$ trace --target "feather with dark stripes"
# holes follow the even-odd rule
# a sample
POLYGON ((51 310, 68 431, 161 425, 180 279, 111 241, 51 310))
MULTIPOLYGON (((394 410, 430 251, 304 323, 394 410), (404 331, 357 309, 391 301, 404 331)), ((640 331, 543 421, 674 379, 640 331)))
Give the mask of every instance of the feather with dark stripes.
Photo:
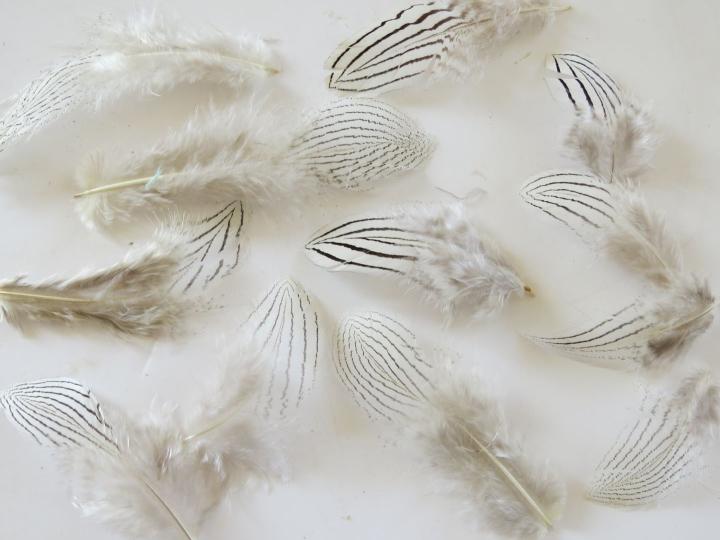
POLYGON ((249 317, 244 325, 264 352, 267 361, 271 363, 259 394, 258 411, 265 417, 284 417, 301 405, 314 384, 319 358, 319 328, 318 313, 310 296, 302 286, 293 280, 285 280, 277 283, 270 289, 249 317))
POLYGON ((430 377, 432 367, 425 359, 418 346, 415 335, 399 322, 382 314, 370 312, 346 317, 338 327, 334 358, 337 375, 361 408, 372 418, 396 419, 405 416, 425 399, 432 388, 430 377))
POLYGON ((619 436, 614 446, 609 450, 596 470, 588 496, 592 500, 604 504, 616 506, 640 506, 652 504, 669 495, 698 470, 704 453, 714 441, 720 424, 720 391, 709 372, 701 372, 684 380, 676 391, 668 395, 646 396, 638 418, 619 436))
POLYGON ((417 168, 432 155, 434 144, 432 139, 418 128, 412 120, 394 107, 377 100, 357 98, 338 101, 327 106, 314 115, 306 131, 296 138, 292 154, 296 160, 323 184, 351 189, 368 189, 375 181, 417 168))
POLYGON ((615 80, 600 69, 596 63, 580 55, 571 53, 550 55, 548 65, 554 83, 551 87, 563 100, 568 99, 576 110, 576 119, 567 137, 566 144, 572 155, 585 165, 592 173, 610 181, 629 182, 649 169, 657 143, 654 121, 648 109, 640 105, 618 86, 615 80))
POLYGON ((422 205, 410 206, 391 211, 384 215, 359 218, 325 228, 306 244, 306 255, 317 265, 332 271, 366 272, 398 277, 407 288, 419 292, 448 318, 463 313, 470 313, 475 316, 486 316, 497 312, 511 296, 532 293, 507 262, 505 256, 489 237, 463 204, 446 205, 422 205))
POLYGON ((173 288, 186 293, 192 290, 205 290, 211 283, 230 275, 239 265, 242 245, 240 240, 245 222, 245 213, 241 201, 233 201, 212 214, 201 219, 190 221, 184 225, 186 240, 182 243, 183 257, 179 266, 173 288))
POLYGON ((474 70, 480 70, 488 54, 495 46, 512 37, 526 27, 547 22, 555 11, 562 11, 547 0, 451 0, 416 3, 381 22, 358 37, 342 44, 326 63, 326 68, 330 71, 328 87, 342 92, 378 94, 424 82, 432 82, 447 77, 462 77, 474 70))

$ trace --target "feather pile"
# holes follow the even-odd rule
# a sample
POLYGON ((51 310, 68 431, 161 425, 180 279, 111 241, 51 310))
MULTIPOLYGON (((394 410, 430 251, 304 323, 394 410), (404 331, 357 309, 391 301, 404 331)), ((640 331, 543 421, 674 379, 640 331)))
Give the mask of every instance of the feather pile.
POLYGON ((655 123, 647 107, 640 105, 618 86, 615 80, 600 69, 595 62, 581 55, 571 53, 550 55, 548 66, 561 96, 571 102, 576 112, 576 118, 567 136, 566 145, 572 155, 587 167, 590 172, 609 182, 629 183, 648 170, 655 153, 657 138, 655 123))
POLYGON ((102 407, 89 389, 71 379, 50 379, 16 386, 0 397, 0 402, 8 418, 18 429, 31 435, 38 443, 56 448, 57 456, 67 474, 72 490, 73 504, 85 515, 107 524, 131 538, 148 538, 173 529, 183 538, 192 540, 198 526, 231 488, 253 480, 264 480, 282 474, 283 465, 271 430, 254 416, 253 407, 259 388, 261 356, 257 348, 249 347, 242 351, 242 362, 234 359, 218 372, 218 379, 191 413, 183 415, 167 406, 138 420, 106 405, 102 407))
POLYGON ((272 53, 262 39, 244 35, 234 36, 212 29, 197 31, 153 12, 136 14, 125 22, 100 24, 83 52, 54 68, 19 92, 0 121, 0 152, 13 143, 30 137, 71 110, 84 107, 98 110, 127 95, 147 96, 167 91, 177 86, 203 81, 234 89, 241 89, 249 79, 277 72, 273 65, 272 53))
POLYGON ((564 506, 564 487, 547 467, 539 464, 508 431, 504 418, 497 404, 479 390, 479 381, 436 368, 425 359, 412 332, 393 319, 376 313, 349 316, 338 329, 335 359, 338 376, 358 404, 372 416, 397 421, 411 434, 413 447, 418 449, 428 468, 437 473, 442 481, 492 533, 518 539, 543 538, 564 506))
POLYGON ((84 271, 75 277, 67 279, 53 279, 38 283, 31 283, 20 277, 0 282, 0 307, 3 318, 10 324, 19 328, 31 323, 46 322, 59 322, 71 324, 93 322, 110 327, 122 334, 144 337, 154 337, 166 333, 176 327, 183 314, 184 306, 175 294, 168 293, 182 261, 182 253, 177 233, 170 230, 161 230, 152 242, 142 248, 130 251, 122 262, 101 270, 84 271))
POLYGON ((668 395, 646 396, 639 417, 625 432, 620 434, 614 447, 610 449, 596 471, 588 496, 592 500, 608 505, 630 507, 650 505, 669 495, 700 468, 703 453, 707 451, 716 439, 720 423, 720 389, 709 372, 700 372, 684 380, 674 392, 668 395))
POLYGON ((90 156, 77 170, 77 180, 83 192, 76 195, 78 210, 83 221, 92 227, 130 221, 138 214, 153 214, 165 208, 186 205, 216 204, 228 200, 239 200, 251 207, 294 207, 325 184, 351 189, 367 188, 373 181, 417 167, 431 155, 433 145, 429 137, 416 128, 410 119, 392 107, 370 99, 341 101, 319 110, 300 131, 293 125, 280 128, 285 120, 239 106, 198 112, 184 127, 149 149, 132 154, 100 153, 90 156))
POLYGON ((397 209, 384 215, 358 218, 326 228, 307 243, 305 252, 314 263, 331 271, 367 272, 398 277, 410 289, 419 291, 447 317, 451 318, 459 314, 468 312, 478 317, 491 315, 498 311, 511 296, 532 293, 506 261, 501 251, 483 231, 463 204, 445 205, 420 205, 397 209))
POLYGON ((549 0, 441 0, 414 4, 378 24, 358 37, 342 44, 326 63, 326 69, 330 71, 328 87, 342 92, 378 94, 420 83, 434 82, 448 77, 461 78, 474 71, 480 71, 489 53, 498 45, 508 40, 526 28, 548 23, 556 12, 568 9, 556 6, 549 0))

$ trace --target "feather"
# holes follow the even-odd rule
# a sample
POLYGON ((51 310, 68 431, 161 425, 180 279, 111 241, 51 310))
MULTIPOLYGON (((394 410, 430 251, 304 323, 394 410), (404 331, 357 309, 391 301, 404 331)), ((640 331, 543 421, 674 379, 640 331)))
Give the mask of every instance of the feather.
POLYGON ((432 147, 430 139, 418 130, 407 117, 390 106, 370 100, 343 100, 316 112, 304 127, 278 128, 288 120, 238 106, 197 112, 186 126, 149 149, 135 154, 97 153, 89 157, 79 168, 76 175, 82 192, 76 195, 80 216, 90 227, 131 221, 137 213, 154 213, 159 209, 181 205, 215 204, 234 198, 252 207, 294 207, 325 185, 353 189, 367 188, 375 180, 388 177, 419 166, 430 154, 432 147))
POLYGON ((520 279, 506 261, 504 256, 473 219, 464 205, 420 205, 398 209, 381 216, 360 218, 326 228, 306 244, 306 254, 317 265, 333 271, 358 271, 398 276, 406 287, 419 291, 446 316, 451 317, 466 311, 478 316, 495 314, 513 294, 531 294, 531 290, 520 279))
POLYGON ((245 221, 245 212, 241 202, 234 201, 223 206, 216 212, 209 216, 174 226, 186 229, 185 237, 187 238, 182 245, 185 252, 176 276, 172 289, 186 293, 192 289, 204 290, 214 281, 228 276, 239 266, 242 245, 240 240, 245 221))
POLYGON ((142 248, 130 251, 122 262, 104 269, 83 271, 75 277, 67 279, 51 279, 38 283, 31 283, 20 277, 0 282, 0 308, 4 319, 13 326, 20 328, 29 323, 48 322, 62 322, 72 324, 84 322, 93 322, 103 324, 123 334, 145 337, 155 337, 173 329, 177 326, 183 311, 183 303, 168 291, 179 265, 181 257, 176 235, 168 231, 160 231, 155 239, 142 248))
POLYGON ((608 181, 617 181, 626 183, 647 171, 654 156, 657 143, 655 123, 647 107, 642 106, 619 87, 615 80, 600 69, 595 62, 577 54, 554 54, 548 60, 548 68, 557 82, 555 89, 571 102, 576 112, 576 119, 567 136, 566 145, 572 155, 587 167, 590 172, 608 181))
POLYGON ((173 529, 189 540, 207 515, 233 487, 256 479, 263 480, 282 474, 284 465, 273 429, 256 417, 253 410, 263 377, 264 353, 248 338, 222 358, 214 380, 209 384, 202 398, 187 412, 168 404, 136 419, 106 405, 102 409, 90 390, 70 379, 45 380, 16 386, 0 397, 0 404, 13 424, 40 443, 57 447, 59 460, 70 480, 74 505, 85 515, 108 524, 132 538, 148 538, 173 529))
POLYGON ((638 419, 622 433, 598 466, 588 494, 589 498, 599 503, 616 506, 640 506, 653 504, 670 494, 699 469, 703 454, 715 439, 720 422, 720 390, 709 372, 700 372, 682 381, 673 394, 656 396, 649 395, 645 398, 638 419))
POLYGON ((412 120, 400 111, 378 100, 356 98, 337 101, 320 110, 310 122, 307 130, 295 139, 293 154, 300 164, 322 183, 347 189, 366 189, 378 180, 417 168, 428 159, 434 148, 433 140, 418 128, 412 120))
POLYGON ((319 356, 319 332, 318 313, 310 296, 300 284, 290 279, 274 284, 247 319, 243 326, 261 346, 272 366, 267 370, 269 375, 263 383, 263 390, 257 410, 265 417, 275 417, 284 418, 288 413, 301 405, 306 396, 311 390, 315 381, 319 356))
POLYGON ((432 388, 429 375, 432 367, 425 359, 418 346, 416 336, 400 322, 381 314, 370 312, 347 316, 341 323, 337 331, 334 359, 337 376, 360 407, 372 418, 382 418, 388 420, 404 417, 424 399, 432 388))
POLYGON ((416 3, 378 24, 355 39, 341 45, 325 64, 330 73, 328 87, 342 92, 378 94, 424 82, 434 82, 449 76, 460 78, 473 71, 479 71, 490 51, 528 26, 548 22, 555 12, 567 9, 553 6, 549 0, 451 0, 416 3))
POLYGON ((154 95, 171 89, 179 85, 202 81, 237 89, 243 87, 248 79, 260 74, 277 73, 276 69, 271 66, 272 56, 266 44, 258 38, 243 35, 235 36, 213 30, 196 31, 155 12, 138 13, 122 23, 102 23, 97 27, 87 50, 52 69, 21 91, 0 121, 0 153, 10 144, 33 135, 71 110, 82 107, 98 110, 127 95, 154 95))
POLYGON ((691 276, 675 284, 672 288, 650 298, 641 299, 582 331, 576 331, 561 337, 546 337, 528 336, 533 342, 558 352, 564 356, 596 366, 628 371, 639 369, 650 371, 663 371, 672 368, 698 337, 705 333, 713 323, 716 301, 707 283, 691 276))
POLYGON ((480 519, 483 525, 499 536, 524 540, 544 537, 564 507, 565 489, 553 472, 522 445, 517 438, 510 434, 503 414, 498 404, 480 389, 480 383, 469 376, 451 375, 449 371, 438 380, 437 388, 419 414, 413 426, 428 467, 435 472, 452 493, 465 502, 472 514, 480 519))

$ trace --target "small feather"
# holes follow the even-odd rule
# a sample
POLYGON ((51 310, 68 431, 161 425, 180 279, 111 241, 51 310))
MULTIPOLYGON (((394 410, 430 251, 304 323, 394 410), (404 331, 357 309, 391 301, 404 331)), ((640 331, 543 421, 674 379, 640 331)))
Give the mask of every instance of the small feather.
POLYGON ((684 380, 676 391, 669 395, 647 396, 636 421, 623 432, 597 468, 588 496, 592 500, 604 504, 616 506, 641 506, 653 504, 672 493, 699 468, 703 454, 714 440, 720 423, 720 389, 708 372, 700 372, 684 380))
POLYGON ((464 204, 404 207, 380 216, 360 218, 326 228, 307 243, 306 252, 313 262, 332 271, 358 271, 397 276, 410 289, 419 291, 447 317, 452 317, 462 312, 469 312, 477 316, 491 315, 500 309, 511 295, 531 292, 506 262, 504 255, 473 219, 464 204))
POLYGON ((50 70, 19 93, 0 121, 0 153, 12 143, 31 136, 72 110, 81 107, 98 110, 127 95, 156 95, 180 85, 203 81, 236 89, 242 88, 250 77, 276 72, 269 48, 262 40, 249 36, 235 36, 211 29, 198 31, 154 12, 140 12, 122 23, 107 22, 97 25, 88 50, 50 70))

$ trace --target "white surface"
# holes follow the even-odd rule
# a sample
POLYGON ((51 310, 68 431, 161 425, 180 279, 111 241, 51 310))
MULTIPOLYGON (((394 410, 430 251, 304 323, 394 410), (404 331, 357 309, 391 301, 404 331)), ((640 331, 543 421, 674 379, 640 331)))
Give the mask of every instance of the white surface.
MULTIPOLYGON (((326 314, 325 343, 336 320, 349 310, 373 309, 398 316, 430 344, 453 348, 494 382, 506 400, 509 420, 526 434, 528 445, 553 461, 570 488, 567 509, 552 539, 714 539, 720 529, 720 479, 717 447, 703 484, 695 481, 656 510, 623 512, 588 503, 582 498, 583 484, 638 402, 639 381, 632 376, 593 369, 537 351, 522 341, 514 331, 552 332, 593 320, 635 289, 615 267, 597 259, 569 233, 523 206, 516 192, 530 175, 569 164, 561 157, 560 142, 570 116, 565 104, 553 103, 542 79, 543 58, 547 52, 574 50, 593 57, 639 97, 653 101, 663 137, 655 172, 645 178, 647 198, 668 215, 668 223, 681 237, 689 266, 709 276, 720 291, 720 184, 717 180, 720 126, 720 72, 716 67, 720 48, 720 4, 712 0, 574 0, 574 8, 546 32, 502 50, 481 81, 449 89, 406 93, 389 98, 436 136, 439 148, 426 173, 408 177, 370 194, 340 196, 307 209, 302 220, 253 226, 245 267, 222 283, 225 325, 198 321, 196 334, 179 343, 127 343, 105 333, 65 333, 48 329, 28 339, 6 325, 0 326, 0 388, 41 377, 71 375, 88 383, 100 394, 139 414, 152 398, 183 399, 212 364, 216 343, 275 279, 293 275, 321 301, 326 314), (533 301, 515 301, 498 321, 443 328, 430 308, 370 277, 327 273, 307 263, 301 250, 306 238, 321 225, 396 201, 445 198, 432 185, 461 194, 480 186, 489 192, 479 207, 540 295, 533 301)), ((305 539, 459 539, 488 537, 453 501, 434 494, 430 483, 386 433, 371 427, 337 383, 329 356, 325 353, 312 407, 305 409, 289 442, 294 478, 271 491, 242 492, 210 518, 200 538, 305 539)), ((126 249, 82 228, 71 205, 73 167, 79 157, 98 146, 142 143, 178 124, 205 97, 199 88, 112 109, 100 118, 69 121, 2 158, 0 185, 0 275, 68 273, 81 266, 110 263, 126 249)), ((401 1, 178 0, 170 4, 184 18, 233 31, 251 30, 276 40, 286 68, 278 80, 284 93, 309 106, 332 97, 324 87, 323 62, 338 43, 404 5, 401 1)), ((0 539, 116 539, 103 527, 82 518, 70 505, 62 479, 49 456, 2 421, 0 427, 0 539)), ((13 93, 82 37, 85 26, 102 12, 124 16, 132 6, 121 0, 29 0, 3 3, 0 24, 0 97, 13 93)), ((694 347, 686 362, 717 365, 718 331, 716 327, 694 347)))

